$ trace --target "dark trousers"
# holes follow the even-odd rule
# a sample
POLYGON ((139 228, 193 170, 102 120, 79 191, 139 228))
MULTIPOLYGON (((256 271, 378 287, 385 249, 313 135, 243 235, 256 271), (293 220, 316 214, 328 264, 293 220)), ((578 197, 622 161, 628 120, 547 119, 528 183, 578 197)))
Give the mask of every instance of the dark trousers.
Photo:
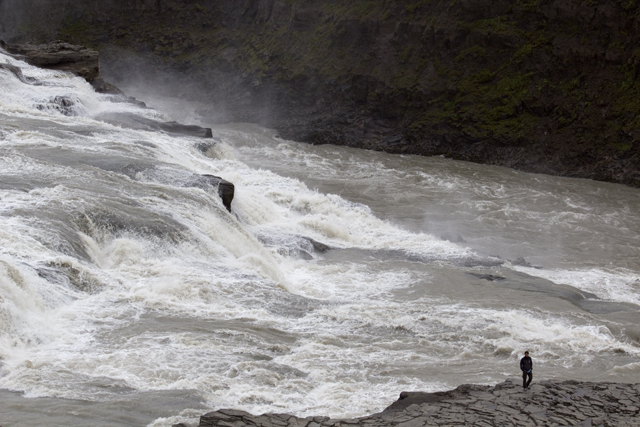
POLYGON ((522 374, 523 382, 523 386, 524 388, 528 388, 532 380, 532 373, 531 371, 527 373, 523 371, 523 376, 522 374), (527 379, 528 376, 528 381, 527 379))

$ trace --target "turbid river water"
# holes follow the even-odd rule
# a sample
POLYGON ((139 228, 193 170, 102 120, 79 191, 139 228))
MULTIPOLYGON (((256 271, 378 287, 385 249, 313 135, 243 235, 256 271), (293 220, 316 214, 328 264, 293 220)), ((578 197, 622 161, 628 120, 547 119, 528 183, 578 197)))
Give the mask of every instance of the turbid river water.
POLYGON ((197 109, 138 94, 156 110, 118 101, 117 97, 96 94, 85 81, 64 73, 34 68, 0 53, 0 61, 21 67, 25 79, 0 68, 0 426, 168 426, 181 421, 193 423, 205 411, 226 407, 251 411, 351 417, 381 411, 404 390, 437 391, 468 383, 493 384, 519 375, 518 360, 527 349, 534 359, 534 380, 546 378, 640 382, 640 190, 619 185, 531 174, 439 158, 391 155, 333 146, 313 146, 280 139, 274 131, 243 124, 213 127, 213 139, 173 135, 139 125, 176 119, 207 125, 207 119, 191 113, 197 109), (236 185, 231 213, 222 205, 215 187, 206 185, 201 175, 218 175, 236 185))

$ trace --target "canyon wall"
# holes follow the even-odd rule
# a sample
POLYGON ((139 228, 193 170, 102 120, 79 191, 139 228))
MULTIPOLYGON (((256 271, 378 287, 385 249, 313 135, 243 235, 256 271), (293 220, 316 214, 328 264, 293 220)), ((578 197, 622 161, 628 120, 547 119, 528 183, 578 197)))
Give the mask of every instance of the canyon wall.
POLYGON ((204 103, 202 114, 216 122, 237 121, 253 122, 277 129, 282 137, 318 144, 331 143, 396 153, 434 155, 516 168, 521 170, 640 185, 640 9, 636 1, 544 0, 471 0, 437 1, 377 0, 350 2, 335 0, 116 0, 0 0, 0 33, 9 42, 38 42, 58 39, 99 49, 106 76, 119 81, 136 81, 161 88, 163 92, 204 103))

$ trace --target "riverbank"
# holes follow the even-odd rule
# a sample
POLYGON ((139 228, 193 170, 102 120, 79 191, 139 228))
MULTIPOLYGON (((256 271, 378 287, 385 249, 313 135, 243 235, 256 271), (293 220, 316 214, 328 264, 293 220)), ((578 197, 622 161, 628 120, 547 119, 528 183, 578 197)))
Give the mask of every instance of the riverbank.
POLYGON ((381 413, 354 419, 332 419, 325 417, 315 417, 299 418, 284 414, 269 414, 254 416, 242 411, 224 409, 206 414, 200 418, 199 427, 230 426, 239 427, 243 426, 338 427, 372 427, 393 426, 412 427, 466 425, 481 426, 557 426, 561 425, 582 426, 640 426, 640 384, 602 383, 548 380, 532 384, 529 389, 523 390, 519 379, 510 379, 494 386, 462 385, 452 391, 432 393, 402 392, 399 399, 381 413))

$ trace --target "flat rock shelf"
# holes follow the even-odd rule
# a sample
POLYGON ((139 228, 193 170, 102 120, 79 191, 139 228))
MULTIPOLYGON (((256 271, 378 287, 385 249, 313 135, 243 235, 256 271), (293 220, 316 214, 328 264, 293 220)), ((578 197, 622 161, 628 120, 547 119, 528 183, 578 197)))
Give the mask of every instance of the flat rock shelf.
POLYGON ((432 393, 402 392, 399 399, 381 413, 354 419, 331 419, 327 417, 314 417, 300 418, 285 414, 267 414, 256 416, 242 411, 225 409, 208 413, 201 417, 199 426, 204 427, 222 426, 227 427, 258 426, 263 427, 361 427, 389 426, 414 427, 463 425, 470 426, 640 426, 640 384, 600 383, 548 380, 532 384, 529 389, 524 390, 519 380, 509 379, 494 386, 462 385, 452 391, 432 393))

